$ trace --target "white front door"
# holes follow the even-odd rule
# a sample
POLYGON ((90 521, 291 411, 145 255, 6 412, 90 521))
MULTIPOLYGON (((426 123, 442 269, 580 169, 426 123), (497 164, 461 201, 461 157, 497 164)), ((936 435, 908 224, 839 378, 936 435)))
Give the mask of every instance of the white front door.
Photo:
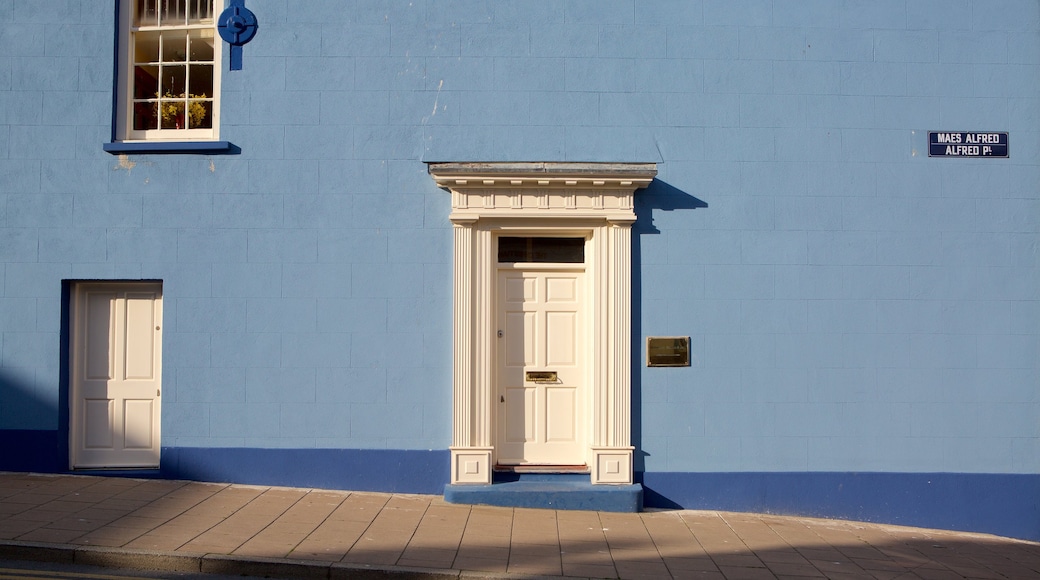
POLYGON ((159 467, 160 449, 161 339, 161 284, 127 282, 123 283, 79 283, 73 289, 71 365, 70 451, 72 468, 159 467))
POLYGON ((569 264, 552 267, 546 264, 500 264, 497 288, 498 305, 497 372, 497 462, 501 465, 582 465, 586 463, 585 417, 586 375, 583 303, 584 299, 584 264, 569 264))

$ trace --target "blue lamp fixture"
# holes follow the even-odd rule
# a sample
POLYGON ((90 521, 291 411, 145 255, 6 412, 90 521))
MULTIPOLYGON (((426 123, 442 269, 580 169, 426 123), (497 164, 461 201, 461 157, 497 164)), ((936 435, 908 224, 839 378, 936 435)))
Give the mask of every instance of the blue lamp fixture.
POLYGON ((255 35, 258 28, 257 20, 254 14, 244 6, 244 0, 231 0, 227 9, 218 17, 217 28, 222 39, 230 44, 231 48, 230 57, 230 70, 242 70, 242 46, 250 41, 255 35))

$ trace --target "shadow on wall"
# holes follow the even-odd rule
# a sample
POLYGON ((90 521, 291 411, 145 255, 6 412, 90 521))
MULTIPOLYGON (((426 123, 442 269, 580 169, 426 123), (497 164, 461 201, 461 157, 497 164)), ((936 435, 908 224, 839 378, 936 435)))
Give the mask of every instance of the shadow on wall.
POLYGON ((659 210, 668 211, 700 209, 709 207, 706 202, 656 178, 645 190, 638 192, 635 198, 635 212, 637 216, 637 220, 633 227, 633 232, 635 236, 633 251, 633 266, 637 265, 640 258, 638 237, 642 235, 661 233, 653 223, 653 210, 659 210))
POLYGON ((4 449, 0 457, 0 470, 54 472, 66 469, 61 461, 62 451, 57 429, 37 429, 27 428, 34 424, 51 423, 57 420, 58 411, 51 402, 43 401, 34 391, 31 377, 23 376, 17 369, 0 368, 0 448, 4 449))
MULTIPOLYGON (((657 235, 662 233, 654 224, 654 211, 693 210, 707 208, 708 203, 656 178, 646 189, 638 192, 635 198, 635 211, 637 219, 633 227, 632 252, 632 345, 631 353, 632 379, 632 434, 632 443, 635 447, 634 468, 638 480, 645 467, 644 458, 646 453, 642 449, 642 389, 640 368, 644 365, 642 317, 642 267, 643 259, 641 239, 643 235, 657 235)), ((645 501, 645 504, 660 507, 679 507, 662 497, 653 503, 645 501)))

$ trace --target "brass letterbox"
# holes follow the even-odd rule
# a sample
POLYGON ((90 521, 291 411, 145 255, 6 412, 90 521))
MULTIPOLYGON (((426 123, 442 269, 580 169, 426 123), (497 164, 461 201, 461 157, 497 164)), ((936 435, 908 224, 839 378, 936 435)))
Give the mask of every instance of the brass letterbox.
POLYGON ((558 382, 558 376, 556 371, 527 371, 525 374, 525 381, 539 383, 554 383, 558 382))

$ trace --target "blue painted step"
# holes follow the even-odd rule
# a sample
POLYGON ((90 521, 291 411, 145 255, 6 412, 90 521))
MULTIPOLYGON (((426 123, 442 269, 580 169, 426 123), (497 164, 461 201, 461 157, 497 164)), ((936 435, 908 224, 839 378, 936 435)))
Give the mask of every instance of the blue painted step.
POLYGON ((446 485, 444 497, 448 503, 493 506, 619 512, 637 512, 641 511, 643 489, 640 484, 626 485, 591 485, 588 474, 506 473, 496 473, 492 485, 446 485))

